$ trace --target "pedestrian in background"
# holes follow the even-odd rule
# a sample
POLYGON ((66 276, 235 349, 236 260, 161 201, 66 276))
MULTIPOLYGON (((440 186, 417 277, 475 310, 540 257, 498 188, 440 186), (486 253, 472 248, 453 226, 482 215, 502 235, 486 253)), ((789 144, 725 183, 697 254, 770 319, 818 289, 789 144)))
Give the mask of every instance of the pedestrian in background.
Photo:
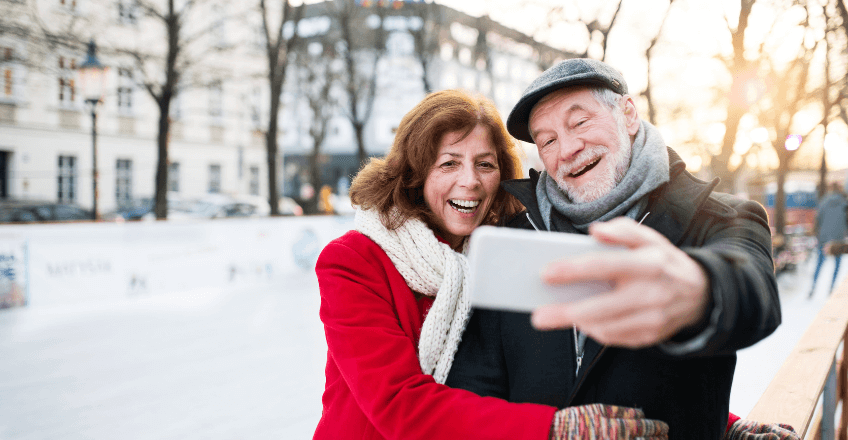
MULTIPOLYGON (((817 208, 815 230, 818 242, 818 257, 812 285, 808 297, 812 298, 815 291, 815 287, 826 256, 824 246, 830 242, 843 240, 848 232, 848 217, 845 212, 848 207, 848 201, 839 183, 834 182, 829 185, 829 191, 821 200, 817 208)), ((835 254, 835 266, 830 289, 830 293, 835 286, 841 260, 841 254, 835 254)))

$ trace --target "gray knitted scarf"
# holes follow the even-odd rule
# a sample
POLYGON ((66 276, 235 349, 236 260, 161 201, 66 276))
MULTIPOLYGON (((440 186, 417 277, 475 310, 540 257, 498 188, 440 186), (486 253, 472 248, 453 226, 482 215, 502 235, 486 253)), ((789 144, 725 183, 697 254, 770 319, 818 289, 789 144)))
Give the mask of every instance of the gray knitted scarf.
POLYGON ((621 181, 606 195, 594 201, 585 203, 575 203, 560 189, 555 180, 545 172, 541 173, 536 189, 536 196, 546 228, 551 231, 551 221, 566 220, 578 231, 587 232, 590 224, 597 221, 606 221, 622 215, 637 219, 646 206, 648 200, 642 198, 669 180, 669 161, 667 148, 658 129, 646 121, 642 121, 633 143, 630 167, 621 181), (554 218, 555 215, 565 219, 554 218))

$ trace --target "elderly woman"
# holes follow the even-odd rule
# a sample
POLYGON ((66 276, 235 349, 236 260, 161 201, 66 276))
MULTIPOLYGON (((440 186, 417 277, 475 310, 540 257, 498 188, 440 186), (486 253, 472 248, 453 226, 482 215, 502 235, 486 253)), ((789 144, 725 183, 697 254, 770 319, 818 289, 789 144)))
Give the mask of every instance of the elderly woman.
POLYGON ((644 419, 639 410, 599 405, 559 409, 543 405, 511 403, 443 385, 471 310, 467 291, 468 267, 466 257, 467 237, 480 224, 492 224, 519 211, 521 206, 498 186, 502 180, 521 177, 515 146, 491 101, 458 91, 443 91, 429 95, 402 119, 392 147, 385 160, 374 159, 358 173, 351 186, 351 201, 359 207, 355 220, 356 229, 330 243, 321 254, 316 267, 321 295, 320 316, 324 324, 328 348, 322 415, 314 439, 501 439, 666 438, 667 425, 644 419))

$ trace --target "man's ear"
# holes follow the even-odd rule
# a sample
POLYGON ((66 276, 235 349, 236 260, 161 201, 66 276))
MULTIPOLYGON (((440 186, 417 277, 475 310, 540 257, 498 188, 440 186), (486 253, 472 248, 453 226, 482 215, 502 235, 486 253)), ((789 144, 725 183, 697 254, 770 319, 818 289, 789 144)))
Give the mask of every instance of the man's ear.
POLYGON ((640 120, 634 101, 630 95, 623 95, 624 103, 622 109, 628 133, 631 136, 635 136, 640 126, 640 120))

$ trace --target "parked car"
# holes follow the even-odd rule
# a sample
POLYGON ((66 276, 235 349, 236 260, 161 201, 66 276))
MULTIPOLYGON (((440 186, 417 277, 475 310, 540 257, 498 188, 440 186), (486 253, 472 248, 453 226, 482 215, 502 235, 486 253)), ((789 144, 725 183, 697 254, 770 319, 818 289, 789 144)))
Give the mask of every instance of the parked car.
MULTIPOLYGON (((198 198, 185 198, 176 193, 168 193, 168 218, 177 220, 182 219, 203 219, 236 217, 269 216, 270 210, 267 198, 261 196, 245 195, 207 194, 198 198)), ((113 220, 136 220, 140 219, 149 220, 155 219, 152 198, 144 198, 108 214, 104 214, 101 218, 113 220)), ((304 210, 292 199, 284 196, 279 202, 279 207, 281 215, 302 215, 304 210)))
POLYGON ((188 200, 181 206, 174 209, 169 209, 168 219, 208 219, 232 217, 247 217, 259 215, 260 207, 255 203, 251 201, 246 201, 232 196, 221 194, 208 194, 193 200, 188 200))
POLYGON ((113 211, 101 214, 101 218, 105 220, 129 220, 129 221, 142 219, 147 214, 153 211, 153 199, 149 198, 144 198, 140 199, 134 200, 132 202, 113 211))
POLYGON ((278 205, 280 215, 286 215, 303 216, 303 210, 301 206, 293 199, 289 197, 280 197, 278 205))
MULTIPOLYGON (((135 199, 113 211, 101 214, 101 218, 105 220, 150 220, 155 219, 155 215, 154 211, 155 205, 155 200, 150 196, 145 198, 135 199)), ((173 212, 186 211, 192 202, 187 200, 178 193, 174 192, 167 192, 167 196, 169 216, 173 212)))
POLYGON ((0 202, 0 223, 17 223, 40 222, 67 221, 92 220, 92 212, 73 204, 46 201, 32 200, 4 200, 0 202))
POLYGON ((331 199, 335 213, 339 215, 350 215, 355 214, 356 210, 352 205, 350 198, 347 194, 340 195, 332 194, 331 199))

